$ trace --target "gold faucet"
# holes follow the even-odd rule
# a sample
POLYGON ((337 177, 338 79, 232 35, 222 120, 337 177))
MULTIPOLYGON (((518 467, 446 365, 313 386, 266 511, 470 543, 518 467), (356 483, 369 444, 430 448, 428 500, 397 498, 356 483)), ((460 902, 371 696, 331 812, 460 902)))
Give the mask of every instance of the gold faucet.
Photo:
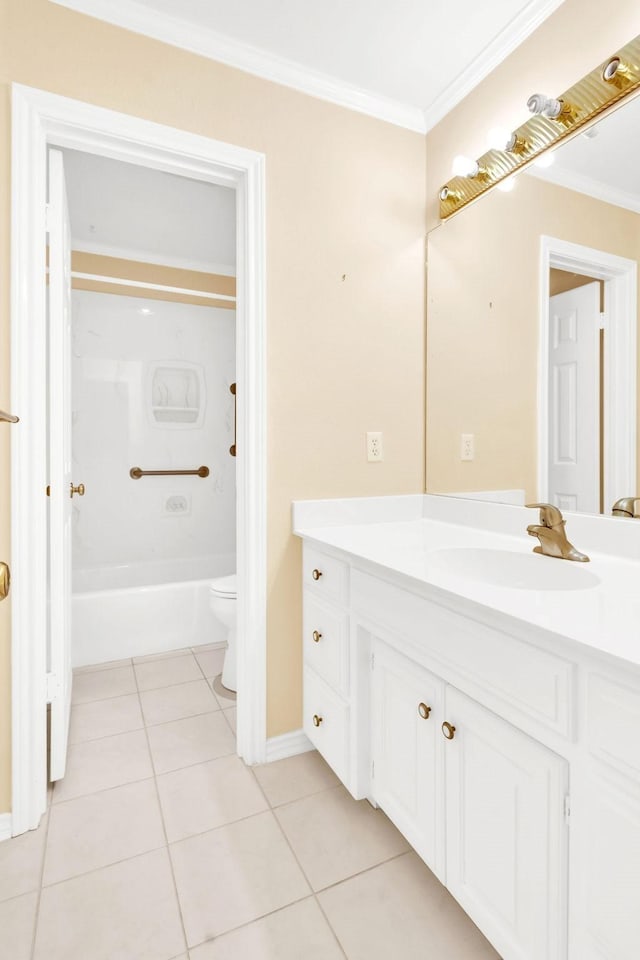
POLYGON ((534 548, 534 552, 552 557, 581 562, 588 562, 590 558, 576 549, 567 539, 565 531, 566 522, 563 517, 561 511, 553 505, 536 503, 526 505, 530 508, 538 508, 540 512, 540 523, 529 525, 526 532, 531 536, 539 537, 540 545, 534 548))
POLYGON ((639 517, 638 516, 635 511, 635 503, 640 502, 640 498, 636 497, 624 497, 615 502, 612 508, 612 515, 633 518, 639 517))

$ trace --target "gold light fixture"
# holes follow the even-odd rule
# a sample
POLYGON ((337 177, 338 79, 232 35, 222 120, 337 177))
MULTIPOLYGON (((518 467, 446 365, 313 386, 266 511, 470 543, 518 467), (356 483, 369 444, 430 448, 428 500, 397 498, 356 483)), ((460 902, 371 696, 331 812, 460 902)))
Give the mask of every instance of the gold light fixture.
POLYGON ((622 101, 640 90, 640 37, 639 36, 555 99, 536 93, 528 101, 534 115, 499 143, 494 141, 490 150, 476 160, 469 161, 477 171, 476 176, 455 174, 439 191, 440 211, 441 219, 446 220, 485 193, 532 163, 538 158, 588 125, 622 101))

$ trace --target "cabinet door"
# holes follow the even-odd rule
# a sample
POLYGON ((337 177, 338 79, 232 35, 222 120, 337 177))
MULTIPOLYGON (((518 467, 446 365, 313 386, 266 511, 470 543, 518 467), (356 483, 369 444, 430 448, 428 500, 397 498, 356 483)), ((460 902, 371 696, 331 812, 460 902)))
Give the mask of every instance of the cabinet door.
POLYGON ((446 687, 445 720, 455 728, 452 739, 445 742, 447 847, 446 862, 446 886, 506 960, 559 960, 566 957, 567 830, 564 813, 567 784, 567 762, 452 687, 446 687))
POLYGON ((376 801, 433 871, 442 879, 444 862, 443 777, 442 765, 444 743, 439 729, 445 683, 408 660, 380 641, 375 641, 374 646, 372 705, 373 729, 373 794, 376 801))

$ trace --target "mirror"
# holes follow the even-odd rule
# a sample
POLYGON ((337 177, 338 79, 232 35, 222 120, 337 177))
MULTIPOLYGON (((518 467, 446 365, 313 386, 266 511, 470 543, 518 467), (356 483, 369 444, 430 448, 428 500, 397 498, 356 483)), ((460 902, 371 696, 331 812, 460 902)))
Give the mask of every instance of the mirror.
POLYGON ((640 141, 640 98, 631 98, 595 125, 542 158, 553 157, 553 165, 528 167, 514 179, 512 192, 492 191, 428 234, 426 491, 514 503, 542 501, 555 503, 561 510, 610 514, 617 499, 640 495, 636 450, 638 414, 637 371, 638 313, 637 276, 640 253, 640 170, 634 140, 640 141))

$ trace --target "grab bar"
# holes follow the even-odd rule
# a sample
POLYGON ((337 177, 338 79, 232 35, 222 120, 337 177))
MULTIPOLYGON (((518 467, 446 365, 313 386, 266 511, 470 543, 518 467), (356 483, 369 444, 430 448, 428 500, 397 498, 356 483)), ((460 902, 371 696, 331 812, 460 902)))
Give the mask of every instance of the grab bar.
POLYGON ((4 411, 0 410, 0 421, 5 422, 11 423, 15 423, 19 422, 19 417, 13 415, 4 411))
POLYGON ((210 471, 207 466, 202 466, 194 470, 143 470, 139 467, 132 467, 129 472, 131 479, 139 479, 144 476, 168 476, 189 475, 198 476, 202 478, 209 476, 210 471))
POLYGON ((236 457, 237 441, 237 388, 235 382, 230 385, 230 392, 234 398, 234 441, 232 445, 229 449, 229 453, 232 457, 236 457))

